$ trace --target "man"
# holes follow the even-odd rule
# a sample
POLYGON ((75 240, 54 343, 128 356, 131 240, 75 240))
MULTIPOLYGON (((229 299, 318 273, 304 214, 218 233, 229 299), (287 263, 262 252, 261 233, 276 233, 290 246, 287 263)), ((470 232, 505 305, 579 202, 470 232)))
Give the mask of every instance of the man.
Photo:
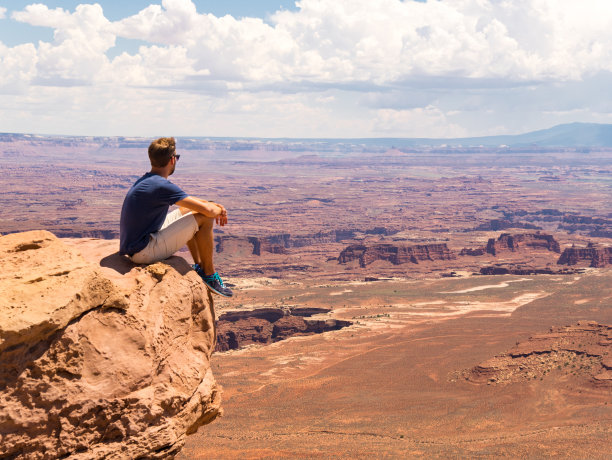
POLYGON ((180 155, 175 154, 175 138, 159 138, 151 143, 148 149, 151 170, 136 181, 126 195, 121 212, 120 227, 120 253, 126 255, 134 262, 140 264, 149 264, 168 258, 186 243, 195 262, 193 267, 211 291, 230 298, 234 293, 223 282, 214 268, 213 259, 213 223, 223 226, 227 223, 227 211, 222 205, 190 196, 166 178, 174 173, 180 155), (168 208, 175 203, 179 208, 168 214, 168 208))

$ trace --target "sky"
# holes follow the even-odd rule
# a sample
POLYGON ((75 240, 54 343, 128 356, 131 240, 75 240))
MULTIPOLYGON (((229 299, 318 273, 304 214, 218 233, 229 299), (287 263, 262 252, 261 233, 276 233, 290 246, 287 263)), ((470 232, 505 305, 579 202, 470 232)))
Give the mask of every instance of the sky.
POLYGON ((76 135, 157 137, 161 136, 343 138, 386 137, 462 137, 521 133, 571 122, 612 123, 612 99, 607 96, 612 86, 612 2, 608 0, 199 0, 101 0, 94 2, 71 0, 0 0, 0 132, 76 135))

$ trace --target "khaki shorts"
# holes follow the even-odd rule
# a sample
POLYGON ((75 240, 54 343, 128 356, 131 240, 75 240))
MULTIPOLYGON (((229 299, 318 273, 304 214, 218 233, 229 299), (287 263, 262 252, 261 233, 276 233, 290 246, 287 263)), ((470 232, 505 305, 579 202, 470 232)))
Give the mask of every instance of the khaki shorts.
POLYGON ((182 215, 179 208, 167 214, 161 229, 157 232, 150 234, 148 245, 142 250, 132 255, 130 258, 134 263, 141 264, 148 264, 163 260, 169 257, 191 240, 199 228, 196 219, 192 212, 182 215))

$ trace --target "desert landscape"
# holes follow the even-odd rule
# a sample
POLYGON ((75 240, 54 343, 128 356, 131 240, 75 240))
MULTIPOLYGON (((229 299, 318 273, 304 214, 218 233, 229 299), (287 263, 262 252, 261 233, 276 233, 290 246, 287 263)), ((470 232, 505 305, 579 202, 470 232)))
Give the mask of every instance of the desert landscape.
MULTIPOLYGON (((177 458, 394 458, 419 457, 606 458, 612 435, 612 260, 612 148, 406 146, 391 142, 180 139, 181 160, 171 180, 191 194, 222 203, 228 209, 229 226, 216 228, 216 267, 236 294, 230 299, 215 297, 217 341, 209 366, 222 389, 223 416, 191 435, 177 458)), ((1 134, 0 156, 4 170, 0 233, 4 235, 31 230, 48 230, 91 263, 118 250, 118 221, 122 200, 129 186, 148 169, 147 138, 78 138, 1 134)), ((178 255, 191 262, 185 247, 178 255)))

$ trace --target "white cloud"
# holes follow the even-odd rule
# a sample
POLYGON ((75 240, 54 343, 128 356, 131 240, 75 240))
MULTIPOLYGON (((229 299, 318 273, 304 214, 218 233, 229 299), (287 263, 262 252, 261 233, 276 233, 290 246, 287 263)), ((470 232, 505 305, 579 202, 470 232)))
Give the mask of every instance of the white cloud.
POLYGON ((392 84, 416 76, 445 76, 473 78, 501 78, 513 81, 534 80, 574 79, 601 70, 612 70, 612 34, 607 21, 612 12, 612 3, 602 0, 587 0, 578 6, 573 0, 520 0, 515 2, 484 0, 431 1, 426 3, 394 0, 346 0, 342 1, 304 0, 298 2, 299 11, 280 11, 272 17, 272 26, 253 18, 236 19, 230 16, 219 18, 209 14, 198 14, 191 0, 163 0, 162 6, 153 5, 115 24, 118 36, 144 40, 164 46, 183 46, 194 61, 194 71, 210 70, 212 78, 268 84, 304 82, 329 85, 363 82, 381 85, 392 84))
MULTIPOLYGON (((296 11, 278 11, 267 23, 257 18, 218 17, 197 12, 192 0, 163 0, 117 22, 107 20, 98 4, 81 4, 73 11, 33 4, 11 14, 13 20, 54 30, 54 41, 8 47, 0 44, 0 92, 45 93, 38 87, 55 85, 67 95, 84 102, 92 91, 71 91, 65 86, 92 86, 112 100, 122 97, 121 106, 137 97, 166 98, 170 89, 171 99, 182 103, 183 122, 189 112, 222 130, 222 123, 248 131, 249 135, 263 135, 254 130, 277 126, 277 135, 286 135, 285 129, 299 136, 316 136, 334 129, 341 135, 459 136, 467 133, 457 120, 491 103, 502 117, 504 104, 511 105, 504 88, 516 88, 515 96, 531 111, 527 85, 538 88, 565 82, 580 82, 600 74, 607 84, 612 67, 612 2, 605 0, 458 0, 417 2, 408 0, 300 0, 296 11), (118 38, 143 40, 138 52, 108 57, 118 38)), ((566 113, 550 102, 549 113, 566 113)), ((584 109, 580 102, 572 101, 572 110, 584 109)), ((155 109, 142 117, 155 117, 155 109)), ((0 8, 0 18, 6 15, 6 8, 0 8)), ((136 110, 130 106, 123 107, 131 113, 136 110)))
POLYGON ((7 9, 5 7, 1 7, 0 5, 0 19, 4 19, 6 17, 6 13, 7 9))
POLYGON ((89 5, 79 5, 73 14, 58 7, 52 11, 42 4, 27 5, 23 11, 14 12, 12 16, 15 20, 33 25, 50 27, 54 29, 54 43, 40 42, 37 48, 36 64, 37 72, 36 76, 39 80, 53 84, 61 84, 65 80, 86 83, 91 82, 108 63, 108 59, 105 54, 115 43, 115 36, 111 30, 111 22, 104 17, 102 9, 99 4, 89 5))
POLYGON ((0 93, 21 93, 27 89, 28 83, 35 77, 36 73, 37 51, 34 45, 30 44, 25 44, 9 48, 0 43, 0 93))
MULTIPOLYGON (((578 5, 574 0, 520 0, 516 1, 468 0, 418 2, 394 0, 380 0, 374 3, 369 0, 300 0, 297 11, 282 11, 274 14, 271 26, 256 18, 216 17, 210 14, 199 14, 191 0, 163 0, 161 5, 151 5, 135 15, 112 24, 105 18, 99 5, 79 5, 73 14, 60 8, 51 10, 42 4, 31 5, 12 15, 15 20, 54 29, 54 43, 39 43, 37 66, 40 78, 60 77, 88 81, 100 76, 102 70, 117 77, 117 69, 105 68, 107 51, 114 46, 116 37, 144 40, 153 46, 140 49, 140 76, 151 75, 151 86, 167 80, 154 77, 157 61, 146 55, 168 52, 182 54, 181 63, 172 76, 176 85, 180 85, 181 78, 196 75, 210 75, 211 79, 269 85, 303 83, 334 86, 349 84, 390 85, 418 76, 458 77, 482 79, 497 78, 513 81, 578 79, 601 70, 612 70, 612 30, 608 25, 612 12, 612 3, 605 0, 586 0, 578 5)), ((126 70, 123 58, 118 61, 119 75, 126 70)), ((125 81, 134 80, 127 74, 125 81)))
POLYGON ((433 106, 429 106, 422 108, 417 108, 408 110, 382 109, 378 110, 370 131, 380 136, 403 137, 429 137, 436 138, 438 137, 449 138, 461 137, 466 136, 466 131, 459 126, 449 122, 447 115, 437 108, 433 106))

